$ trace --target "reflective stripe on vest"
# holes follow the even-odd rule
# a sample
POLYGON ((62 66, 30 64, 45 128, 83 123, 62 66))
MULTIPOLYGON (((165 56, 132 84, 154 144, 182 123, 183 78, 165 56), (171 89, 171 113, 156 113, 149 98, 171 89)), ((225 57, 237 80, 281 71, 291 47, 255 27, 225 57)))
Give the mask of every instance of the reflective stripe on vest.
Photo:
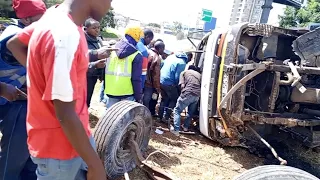
POLYGON ((138 53, 137 51, 124 59, 119 59, 115 52, 112 52, 109 60, 106 65, 105 72, 105 94, 115 96, 119 96, 130 95, 134 94, 133 88, 131 80, 132 67, 132 63, 135 57, 138 53))
MULTIPOLYGON (((12 37, 18 32, 21 31, 21 27, 14 25, 10 25, 12 26, 7 27, 5 31, 1 34, 0 39, 0 54, 1 52, 0 61, 0 82, 3 82, 7 84, 10 84, 17 87, 17 88, 21 88, 26 82, 26 68, 21 65, 18 63, 16 61, 12 55, 9 51, 6 46, 7 41, 12 37)), ((6 99, 0 97, 0 105, 6 104, 7 100, 4 100, 6 99)))

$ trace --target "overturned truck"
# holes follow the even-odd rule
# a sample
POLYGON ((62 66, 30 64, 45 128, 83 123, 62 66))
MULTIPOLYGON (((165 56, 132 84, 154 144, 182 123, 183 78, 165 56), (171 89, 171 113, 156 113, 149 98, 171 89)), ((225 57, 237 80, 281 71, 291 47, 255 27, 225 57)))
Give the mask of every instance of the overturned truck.
MULTIPOLYGON (((246 146, 246 142, 253 138, 252 133, 268 146, 271 146, 259 135, 271 133, 268 127, 277 127, 296 136, 306 145, 310 147, 320 147, 320 28, 310 32, 305 30, 292 30, 275 27, 264 24, 238 24, 227 30, 215 30, 207 34, 196 48, 195 65, 200 67, 202 74, 199 125, 201 133, 207 137, 228 146, 246 146)), ((152 130, 152 118, 148 109, 139 103, 127 101, 122 101, 112 106, 100 120, 96 126, 94 133, 98 153, 104 164, 109 179, 114 179, 126 174, 133 169, 136 165, 146 171, 150 178, 159 180, 166 179, 177 179, 173 175, 159 168, 149 164, 144 157, 152 130)), ((281 166, 262 166, 247 171, 235 178, 235 180, 286 179, 308 179, 312 180, 317 178, 303 171, 291 167, 281 166)), ((286 161, 277 156, 273 148, 271 152, 285 165, 286 161)))
MULTIPOLYGON (((320 28, 313 31, 285 29, 264 24, 238 24, 227 30, 216 30, 206 35, 197 48, 198 53, 195 58, 195 64, 202 69, 202 80, 200 114, 200 130, 204 135, 225 145, 239 146, 252 137, 246 137, 246 133, 249 129, 259 136, 255 129, 256 125, 275 125, 288 132, 292 133, 307 146, 314 147, 320 146, 320 46, 320 28)), ((261 133, 267 133, 268 129, 262 129, 261 133)))

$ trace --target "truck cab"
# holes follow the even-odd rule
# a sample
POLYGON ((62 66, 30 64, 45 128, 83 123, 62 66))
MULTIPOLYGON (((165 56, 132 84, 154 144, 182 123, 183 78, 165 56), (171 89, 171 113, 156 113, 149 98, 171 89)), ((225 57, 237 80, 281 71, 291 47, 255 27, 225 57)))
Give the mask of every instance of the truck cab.
MULTIPOLYGON (((264 24, 255 24, 241 23, 226 29, 220 29, 214 30, 205 35, 197 47, 197 52, 195 58, 195 65, 201 69, 202 73, 201 95, 199 121, 200 131, 204 136, 228 146, 238 146, 252 137, 246 133, 252 127, 266 126, 276 127, 298 136, 303 143, 310 147, 316 147, 320 145, 320 110, 320 67, 320 48, 316 45, 320 35, 320 30, 305 31, 286 29, 264 24)), ((263 133, 268 132, 264 128, 263 133)))

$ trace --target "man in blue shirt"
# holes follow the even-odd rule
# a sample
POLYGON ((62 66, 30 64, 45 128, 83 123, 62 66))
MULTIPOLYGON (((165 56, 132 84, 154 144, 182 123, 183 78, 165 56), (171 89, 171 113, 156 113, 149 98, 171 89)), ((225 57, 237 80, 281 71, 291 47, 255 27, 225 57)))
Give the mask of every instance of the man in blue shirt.
POLYGON ((148 59, 149 53, 148 55, 148 50, 147 46, 150 44, 154 37, 153 31, 149 29, 145 29, 144 32, 144 37, 140 39, 141 40, 137 43, 136 48, 139 50, 142 55, 143 59, 142 64, 142 73, 141 78, 142 84, 142 88, 143 90, 144 86, 146 78, 148 63, 148 59))
POLYGON ((169 56, 164 62, 163 66, 161 69, 160 84, 161 82, 161 96, 162 98, 159 110, 159 120, 166 122, 167 122, 171 115, 172 111, 172 110, 175 106, 178 98, 180 94, 179 83, 180 74, 185 70, 186 65, 188 62, 188 57, 185 53, 181 52, 177 53, 169 56), (166 108, 166 113, 164 118, 164 111, 166 108))

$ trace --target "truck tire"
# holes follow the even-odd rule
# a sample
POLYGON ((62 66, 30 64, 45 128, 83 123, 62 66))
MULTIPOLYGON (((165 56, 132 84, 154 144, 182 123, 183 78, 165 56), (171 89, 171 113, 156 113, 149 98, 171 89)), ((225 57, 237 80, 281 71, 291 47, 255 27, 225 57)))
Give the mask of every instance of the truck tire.
POLYGON ((277 165, 265 165, 267 166, 262 166, 258 167, 248 170, 237 176, 232 180, 319 180, 318 178, 302 170, 293 167, 277 165))
POLYGON ((97 152, 101 159, 104 165, 107 175, 109 179, 115 179, 119 177, 124 175, 124 173, 133 170, 136 166, 133 156, 130 151, 127 140, 128 140, 129 131, 134 131, 136 134, 135 140, 138 144, 143 154, 147 149, 151 133, 152 123, 152 117, 150 111, 144 106, 138 103, 130 101, 122 101, 115 104, 106 111, 105 115, 101 118, 97 124, 93 133, 97 148, 97 152))

